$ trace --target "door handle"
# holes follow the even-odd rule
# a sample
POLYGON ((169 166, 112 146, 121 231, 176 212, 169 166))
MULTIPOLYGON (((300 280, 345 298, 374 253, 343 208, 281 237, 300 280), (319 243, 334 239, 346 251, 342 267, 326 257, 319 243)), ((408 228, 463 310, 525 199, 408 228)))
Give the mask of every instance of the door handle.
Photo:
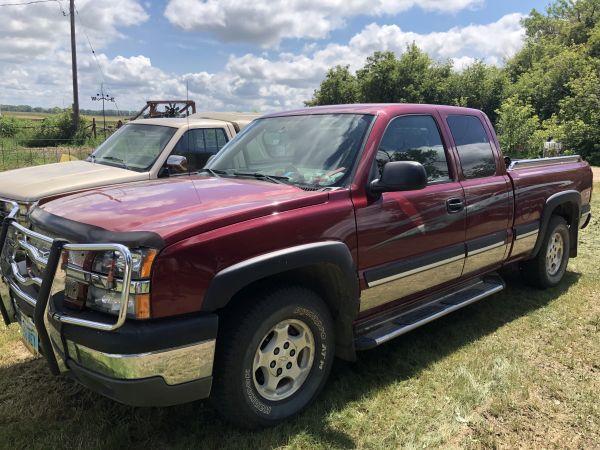
POLYGON ((464 204, 461 198, 451 198, 446 200, 446 205, 447 211, 450 213, 456 213, 462 211, 464 208, 464 204))

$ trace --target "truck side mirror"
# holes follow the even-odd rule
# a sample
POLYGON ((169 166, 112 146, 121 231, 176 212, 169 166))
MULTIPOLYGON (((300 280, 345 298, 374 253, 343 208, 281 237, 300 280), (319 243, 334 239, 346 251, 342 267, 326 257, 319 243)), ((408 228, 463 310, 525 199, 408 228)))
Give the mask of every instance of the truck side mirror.
POLYGON ((158 177, 167 177, 171 175, 177 174, 188 173, 188 162, 186 157, 178 155, 170 155, 167 159, 165 165, 161 170, 158 177))
POLYGON ((427 185, 428 181, 427 173, 422 163, 411 161, 396 161, 385 164, 380 178, 372 181, 369 185, 369 191, 376 196, 384 192, 407 191, 424 189, 427 185))

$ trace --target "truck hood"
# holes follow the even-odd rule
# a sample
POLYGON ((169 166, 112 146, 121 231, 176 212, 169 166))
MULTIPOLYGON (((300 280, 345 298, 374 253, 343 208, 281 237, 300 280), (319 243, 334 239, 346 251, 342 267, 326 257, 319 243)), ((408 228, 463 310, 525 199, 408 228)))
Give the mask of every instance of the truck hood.
POLYGON ((166 245, 194 235, 235 223, 327 201, 329 193, 322 191, 306 191, 294 186, 249 179, 200 176, 182 177, 110 187, 88 191, 51 201, 41 206, 39 217, 52 217, 50 227, 43 223, 37 224, 68 239, 74 239, 67 234, 76 222, 88 225, 99 232, 91 234, 99 236, 139 235, 144 232, 159 236, 166 245), (60 222, 56 216, 66 219, 62 232, 55 225, 60 222))
POLYGON ((115 167, 83 161, 73 161, 69 162, 49 164, 12 170, 0 173, 0 197, 19 201, 30 202, 38 201, 42 198, 101 186, 149 179, 149 172, 142 173, 115 167))

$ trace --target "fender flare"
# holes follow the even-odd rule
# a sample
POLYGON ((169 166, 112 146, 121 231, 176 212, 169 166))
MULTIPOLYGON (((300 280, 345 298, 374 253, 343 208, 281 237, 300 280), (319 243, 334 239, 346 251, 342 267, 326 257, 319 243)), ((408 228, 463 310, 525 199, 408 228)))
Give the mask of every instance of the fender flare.
POLYGON ((536 243, 532 252, 532 257, 536 257, 541 249, 542 243, 547 231, 550 220, 556 208, 564 204, 570 204, 574 209, 574 213, 569 224, 570 236, 570 256, 574 258, 577 254, 577 244, 581 206, 581 196, 580 192, 573 190, 567 190, 551 195, 546 201, 541 217, 540 224, 540 229, 536 243))
POLYGON ((218 272, 209 285, 202 304, 202 311, 212 312, 226 306, 237 293, 253 283, 271 276, 282 275, 295 269, 326 268, 326 275, 321 272, 322 280, 326 287, 334 290, 334 295, 329 294, 325 300, 333 316, 336 336, 336 356, 351 361, 356 360, 353 325, 360 308, 360 288, 358 274, 355 262, 347 245, 338 241, 323 241, 283 249, 257 256, 233 265, 218 272))
POLYGON ((202 311, 214 311, 227 305, 234 295, 253 282, 292 270, 324 263, 333 265, 340 269, 347 291, 353 296, 357 306, 359 301, 359 284, 356 267, 349 249, 346 244, 338 241, 323 241, 286 248, 254 257, 228 267, 217 273, 210 283, 205 295, 202 305, 202 311))

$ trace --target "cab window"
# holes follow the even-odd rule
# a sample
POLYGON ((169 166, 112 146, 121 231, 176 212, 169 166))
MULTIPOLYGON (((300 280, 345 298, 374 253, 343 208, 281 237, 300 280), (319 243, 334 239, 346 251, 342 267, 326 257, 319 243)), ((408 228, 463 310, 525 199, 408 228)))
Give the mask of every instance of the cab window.
POLYGON ((207 162, 209 157, 217 153, 227 142, 227 136, 222 128, 214 129, 192 129, 185 132, 180 139, 173 150, 172 155, 184 156, 187 160, 187 164, 189 172, 196 172, 203 168, 207 162))
POLYGON ((413 116, 403 116, 392 120, 388 126, 380 143, 376 158, 377 168, 380 176, 384 165, 389 162, 396 161, 416 161, 423 165, 427 173, 429 182, 441 182, 451 180, 445 151, 440 134, 434 118, 428 115, 415 115, 413 116))
POLYGON ((447 117, 447 122, 456 145, 463 174, 466 179, 470 179, 493 176, 496 172, 496 163, 492 148, 488 136, 482 123, 478 117, 467 115, 455 115, 447 117))

